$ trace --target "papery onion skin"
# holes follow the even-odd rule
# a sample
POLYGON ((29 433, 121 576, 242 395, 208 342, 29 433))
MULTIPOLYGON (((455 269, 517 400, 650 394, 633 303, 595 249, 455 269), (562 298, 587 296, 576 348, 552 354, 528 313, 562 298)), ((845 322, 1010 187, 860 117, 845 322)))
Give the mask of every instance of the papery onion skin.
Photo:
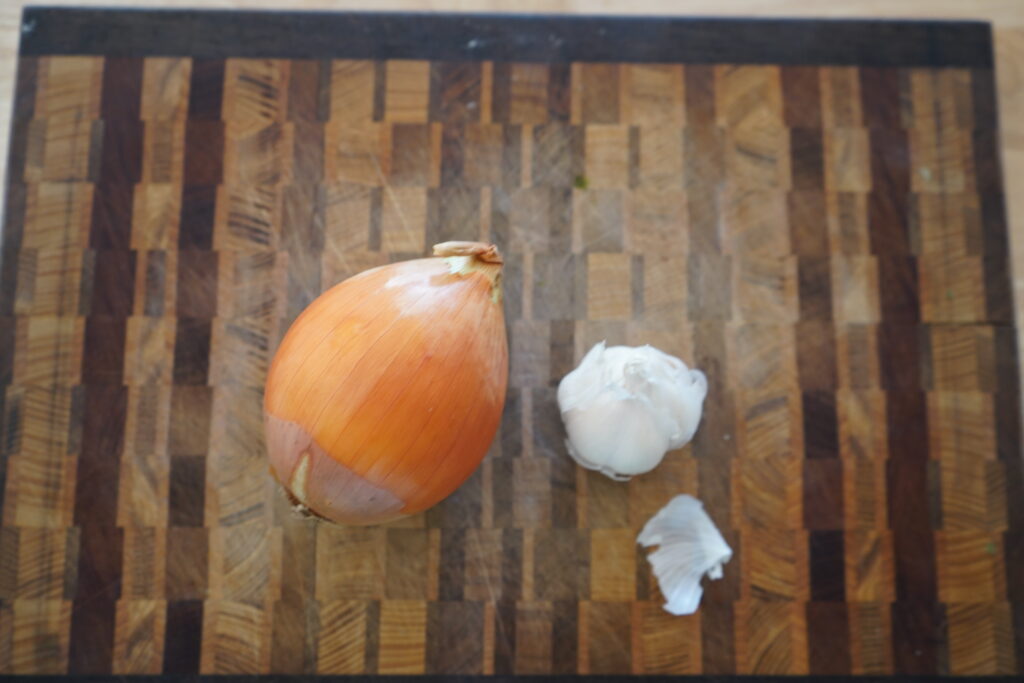
POLYGON ((272 474, 298 502, 318 516, 344 524, 374 524, 419 512, 441 501, 470 476, 485 455, 500 422, 508 378, 508 354, 500 291, 501 258, 492 246, 475 243, 447 243, 434 248, 439 257, 402 262, 365 271, 333 287, 310 304, 285 335, 268 372, 264 402, 264 420, 272 474))

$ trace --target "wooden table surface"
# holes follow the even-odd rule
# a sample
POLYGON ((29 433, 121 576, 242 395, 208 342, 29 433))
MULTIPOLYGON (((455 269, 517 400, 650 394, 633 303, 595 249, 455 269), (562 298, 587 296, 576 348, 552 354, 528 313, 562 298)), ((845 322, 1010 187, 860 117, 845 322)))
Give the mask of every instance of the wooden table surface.
POLYGON ((1018 355, 996 126, 995 80, 980 27, 799 28, 768 41, 758 26, 707 28, 702 42, 669 34, 645 42, 620 23, 569 30, 541 22, 522 26, 532 50, 496 58, 450 25, 437 23, 430 44, 405 42, 410 30, 393 32, 396 59, 285 54, 239 60, 243 50, 316 50, 327 28, 280 22, 255 41, 197 43, 200 57, 141 42, 135 54, 108 56, 125 30, 91 31, 72 55, 54 55, 52 17, 40 15, 35 51, 19 64, 0 308, 0 442, 6 464, 0 537, 0 671, 27 673, 1016 673, 1024 660, 1024 516, 1018 355), (381 528, 343 528, 296 518, 266 474, 259 397, 267 362, 289 321, 325 286, 371 265, 414 256, 447 239, 493 239, 508 256, 506 304, 511 354, 510 391, 500 434, 482 467, 453 497, 426 513, 381 528), (593 342, 653 344, 700 366, 710 379, 705 418, 695 440, 653 472, 623 485, 578 468, 565 454, 553 388, 593 342), (680 491, 699 496, 737 553, 694 616, 669 617, 634 536, 647 518, 680 491))

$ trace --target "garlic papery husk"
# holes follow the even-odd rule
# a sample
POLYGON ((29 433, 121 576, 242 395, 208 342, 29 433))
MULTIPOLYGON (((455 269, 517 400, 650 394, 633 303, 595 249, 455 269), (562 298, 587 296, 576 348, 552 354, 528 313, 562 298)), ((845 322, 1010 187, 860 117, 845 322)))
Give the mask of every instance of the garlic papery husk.
POLYGON ((659 545, 658 549, 647 556, 666 602, 662 608, 674 615, 692 614, 697 610, 702 594, 701 578, 706 574, 710 579, 720 579, 723 574, 722 566, 731 559, 732 551, 704 509, 702 502, 691 496, 683 494, 676 496, 646 523, 637 540, 644 547, 659 545))
POLYGON ((599 471, 615 480, 627 480, 632 476, 650 471, 660 463, 666 452, 683 446, 692 439, 701 417, 703 401, 707 392, 706 377, 698 369, 691 370, 680 360, 648 345, 640 347, 614 346, 608 348, 602 340, 588 352, 578 367, 563 378, 557 391, 558 404, 568 433, 567 447, 570 455, 583 467, 599 471))

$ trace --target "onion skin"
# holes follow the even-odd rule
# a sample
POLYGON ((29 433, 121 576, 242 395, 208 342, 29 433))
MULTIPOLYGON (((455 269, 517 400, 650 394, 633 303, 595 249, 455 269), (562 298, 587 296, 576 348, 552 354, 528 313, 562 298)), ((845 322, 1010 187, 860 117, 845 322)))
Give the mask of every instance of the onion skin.
POLYGON ((277 351, 269 371, 264 400, 264 419, 271 473, 297 501, 315 515, 344 524, 376 524, 421 511, 445 498, 470 476, 485 455, 500 422, 507 384, 508 354, 500 292, 501 259, 493 245, 455 242, 435 246, 437 257, 397 263, 368 270, 338 284, 317 298, 293 323, 277 351))

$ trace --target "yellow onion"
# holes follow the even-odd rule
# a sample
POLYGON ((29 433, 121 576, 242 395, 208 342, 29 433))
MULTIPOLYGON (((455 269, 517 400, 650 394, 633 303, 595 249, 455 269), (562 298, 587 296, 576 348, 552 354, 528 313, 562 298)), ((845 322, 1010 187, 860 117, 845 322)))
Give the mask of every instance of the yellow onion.
POLYGON ((281 342, 268 373, 264 401, 264 418, 271 472, 297 503, 316 515, 346 525, 379 523, 424 510, 452 493, 479 466, 499 425, 507 386, 508 354, 501 298, 501 256, 493 245, 469 242, 448 242, 434 246, 434 256, 370 269, 344 281, 322 294, 296 319, 281 342))

